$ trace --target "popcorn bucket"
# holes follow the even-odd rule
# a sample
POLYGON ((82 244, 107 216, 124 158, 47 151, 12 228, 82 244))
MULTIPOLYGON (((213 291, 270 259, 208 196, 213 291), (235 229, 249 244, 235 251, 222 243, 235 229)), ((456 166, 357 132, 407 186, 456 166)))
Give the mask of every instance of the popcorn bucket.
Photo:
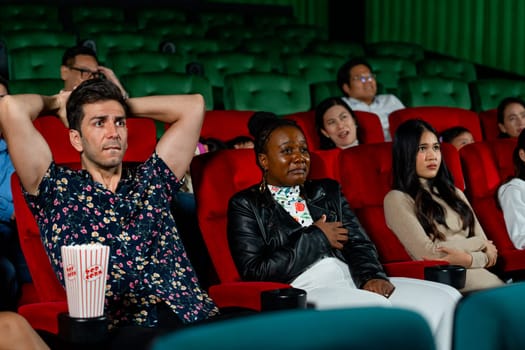
POLYGON ((61 249, 68 306, 69 316, 73 318, 96 318, 104 315, 104 308, 106 281, 109 257, 109 247, 98 243, 96 244, 89 244, 66 246, 62 246, 61 249))

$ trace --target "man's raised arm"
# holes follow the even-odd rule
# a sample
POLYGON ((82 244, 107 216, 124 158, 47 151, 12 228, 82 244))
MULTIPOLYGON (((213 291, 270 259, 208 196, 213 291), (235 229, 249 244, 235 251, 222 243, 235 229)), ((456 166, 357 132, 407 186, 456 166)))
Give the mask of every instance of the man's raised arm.
POLYGON ((160 158, 164 160, 177 177, 181 179, 186 172, 194 154, 199 137, 205 110, 204 100, 201 95, 195 94, 193 95, 174 95, 152 96, 128 99, 128 102, 131 109, 132 115, 152 118, 152 119, 166 123, 171 124, 169 128, 164 134, 157 144, 156 151, 160 158))
POLYGON ((32 194, 36 194, 38 187, 52 160, 52 157, 50 149, 43 137, 35 128, 32 121, 37 118, 40 113, 48 111, 54 111, 58 110, 60 103, 58 96, 43 96, 31 94, 25 94, 23 95, 7 95, 0 100, 0 128, 7 143, 10 156, 17 173, 25 190, 32 194))

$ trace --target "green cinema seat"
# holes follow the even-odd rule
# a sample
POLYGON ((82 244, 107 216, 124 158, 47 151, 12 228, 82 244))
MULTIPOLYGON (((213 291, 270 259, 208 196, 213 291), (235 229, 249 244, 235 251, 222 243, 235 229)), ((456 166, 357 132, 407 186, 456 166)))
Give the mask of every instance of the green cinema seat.
POLYGON ((461 80, 435 77, 410 77, 399 80, 399 92, 398 96, 407 107, 432 106, 439 106, 454 107, 466 109, 471 109, 472 105, 470 96, 468 83, 461 80))
POLYGON ((367 44, 365 50, 367 53, 367 55, 374 56, 381 56, 402 58, 407 59, 415 63, 425 58, 425 53, 424 49, 421 45, 414 43, 405 42, 397 41, 382 41, 378 42, 372 43, 367 44))
POLYGON ((485 111, 496 108, 502 99, 511 96, 525 98, 525 80, 495 79, 481 79, 470 83, 470 92, 473 103, 473 107, 476 112, 485 111))
POLYGON ((472 62, 457 59, 439 58, 433 59, 425 59, 417 63, 417 70, 419 75, 455 79, 462 80, 466 82, 471 82, 477 80, 477 74, 475 66, 472 62))
POLYGON ((238 73, 225 76, 224 95, 224 105, 226 110, 238 110, 267 111, 272 112, 278 115, 286 115, 298 112, 309 110, 311 103, 309 87, 307 83, 301 77, 275 73, 238 73))
POLYGON ((376 79, 377 83, 382 85, 384 92, 393 94, 397 96, 398 94, 398 84, 400 79, 406 77, 416 76, 416 66, 414 62, 405 58, 387 57, 375 56, 367 58, 368 63, 372 66, 372 73, 376 74, 376 79))
POLYGON ((269 312, 190 327, 158 338, 152 345, 152 350, 183 349, 221 349, 240 350, 251 349, 258 350, 281 349, 297 350, 354 349, 379 350, 435 350, 434 340, 427 322, 418 314, 410 310, 395 308, 363 307, 357 308, 326 310, 290 310, 269 312))

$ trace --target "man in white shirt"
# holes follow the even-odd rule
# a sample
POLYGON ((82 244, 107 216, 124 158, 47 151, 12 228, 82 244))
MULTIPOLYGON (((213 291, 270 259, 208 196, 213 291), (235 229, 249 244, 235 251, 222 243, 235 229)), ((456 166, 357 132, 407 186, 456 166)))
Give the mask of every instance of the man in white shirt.
POLYGON ((338 71, 337 82, 339 87, 345 96, 343 99, 353 110, 364 111, 375 113, 379 117, 384 133, 385 141, 391 141, 391 137, 389 129, 389 114, 394 111, 405 108, 402 102, 395 96, 391 94, 381 94, 377 95, 377 85, 375 77, 370 66, 367 61, 361 58, 353 58, 341 66, 338 71))

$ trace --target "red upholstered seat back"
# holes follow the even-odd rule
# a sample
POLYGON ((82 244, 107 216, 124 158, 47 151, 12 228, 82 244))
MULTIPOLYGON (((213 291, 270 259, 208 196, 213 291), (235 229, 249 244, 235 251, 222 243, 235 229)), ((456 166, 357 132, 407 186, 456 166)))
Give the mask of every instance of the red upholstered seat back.
POLYGON ((218 139, 224 142, 232 139, 238 136, 250 136, 247 125, 250 118, 254 112, 250 111, 222 110, 211 110, 206 112, 201 131, 201 136, 204 138, 213 138, 218 139))
MULTIPOLYGON (((391 188, 392 180, 392 143, 381 143, 377 144, 367 144, 341 151, 340 159, 340 176, 343 192, 367 233, 375 244, 378 250, 380 259, 383 264, 394 262, 408 261, 412 260, 394 233, 388 228, 384 217, 383 202, 384 197, 391 188)), ((451 145, 445 144, 443 148, 443 159, 449 168, 455 179, 455 183, 458 188, 463 188, 463 178, 457 150, 451 145)))
POLYGON ((391 135, 394 135, 399 125, 405 121, 411 119, 421 119, 426 121, 432 125, 436 130, 439 133, 449 128, 457 126, 462 126, 468 129, 473 136, 475 141, 481 141, 483 138, 479 118, 475 112, 461 108, 445 107, 439 107, 412 107, 399 110, 392 112, 389 116, 389 124, 391 135))
MULTIPOLYGON (((357 131, 358 134, 358 138, 362 144, 384 142, 384 137, 381 124, 377 115, 373 113, 361 111, 354 111, 358 122, 359 127, 357 131)), ((309 146, 310 150, 317 150, 320 146, 320 141, 316 130, 315 119, 315 111, 307 111, 292 114, 285 117, 285 118, 293 120, 302 128, 309 146)))
POLYGON ((466 192, 481 224, 487 234, 501 251, 515 249, 508 235, 501 210, 497 204, 497 190, 501 183, 508 177, 513 175, 514 171, 512 159, 512 154, 516 144, 516 139, 498 139, 494 140, 471 144, 464 147, 460 150, 460 154, 465 176, 467 189, 466 192))
POLYGON ((482 130, 484 137, 484 139, 488 140, 492 140, 497 139, 500 132, 498 125, 497 116, 497 109, 492 109, 488 110, 479 112, 479 117, 482 130))
POLYGON ((11 183, 17 226, 21 248, 25 257, 32 279, 36 292, 36 296, 39 302, 60 301, 66 301, 65 291, 55 274, 51 266, 48 256, 43 247, 38 226, 23 196, 17 173, 14 173, 11 178, 11 183))

